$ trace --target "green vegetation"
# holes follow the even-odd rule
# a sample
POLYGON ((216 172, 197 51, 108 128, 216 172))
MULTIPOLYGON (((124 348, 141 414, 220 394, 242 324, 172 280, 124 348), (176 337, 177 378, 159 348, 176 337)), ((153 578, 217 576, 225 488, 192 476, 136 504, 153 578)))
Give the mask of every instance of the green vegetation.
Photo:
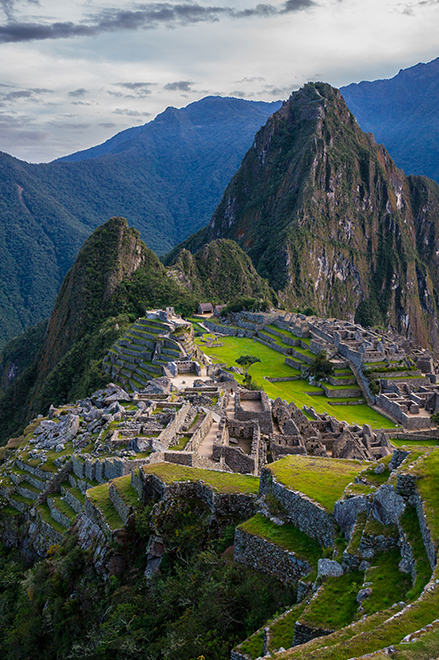
POLYGON ((301 456, 289 456, 267 466, 266 467, 278 481, 288 487, 303 493, 332 512, 335 503, 343 494, 345 488, 358 474, 364 464, 358 461, 301 456))
POLYGON ((309 377, 314 377, 318 381, 323 380, 327 380, 329 376, 334 375, 334 368, 330 360, 327 359, 325 351, 321 351, 315 358, 308 366, 305 373, 309 377))
POLYGON ((323 394, 323 390, 319 387, 311 385, 305 380, 301 379, 292 381, 270 383, 266 378, 273 378, 299 376, 301 372, 285 364, 285 356, 264 344, 248 338, 228 337, 221 337, 221 346, 207 347, 206 340, 214 335, 204 335, 202 340, 198 336, 195 340, 198 346, 211 358, 217 362, 226 363, 228 367, 233 366, 237 357, 242 354, 254 355, 260 359, 260 363, 253 364, 248 371, 254 383, 265 391, 269 397, 275 399, 279 397, 287 401, 293 401, 300 407, 312 405, 318 414, 326 412, 340 420, 344 420, 349 423, 370 424, 372 428, 394 428, 395 424, 364 404, 344 406, 334 406, 330 404, 339 399, 328 399, 323 396, 310 396, 308 392, 323 394))
POLYGON ((364 580, 371 583, 372 592, 371 596, 363 600, 362 605, 365 614, 369 615, 387 608, 395 603, 407 600, 407 593, 411 586, 411 577, 397 568, 402 557, 398 548, 394 548, 380 554, 373 558, 371 567, 366 571, 364 580))
POLYGON ((109 495, 109 483, 105 483, 98 486, 96 486, 87 490, 87 495, 91 503, 97 507, 101 512, 110 528, 113 530, 119 529, 123 527, 123 522, 111 501, 109 495))
POLYGON ((215 526, 211 524, 211 512, 197 500, 180 500, 167 503, 166 512, 149 507, 137 512, 114 549, 120 568, 117 572, 103 575, 93 568, 93 554, 80 551, 74 530, 68 533, 63 545, 52 547, 47 557, 26 571, 17 553, 0 549, 0 595, 2 623, 0 630, 1 659, 31 658, 37 660, 66 660, 70 657, 123 658, 146 660, 165 657, 169 660, 194 660, 203 656, 212 660, 228 660, 231 649, 258 629, 278 612, 290 607, 294 599, 294 591, 270 577, 234 564, 227 549, 233 544, 234 522, 228 518, 217 517, 215 526), (155 533, 164 538, 165 548, 159 571, 144 579, 147 560, 147 547, 153 522, 155 533))
POLYGON ((357 612, 358 606, 356 599, 358 592, 362 585, 363 581, 363 573, 358 571, 353 571, 338 577, 330 577, 325 580, 315 597, 313 598, 300 619, 300 623, 317 627, 329 630, 336 630, 345 626, 352 622, 357 612), (337 606, 334 607, 335 602, 337 606))
POLYGON ((439 530, 439 501, 437 497, 439 490, 439 448, 433 448, 418 460, 414 468, 410 469, 410 473, 418 477, 417 488, 424 504, 424 510, 436 550, 438 546, 439 530))
POLYGON ((261 514, 258 514, 240 525, 240 529, 253 535, 257 536, 277 545, 286 550, 293 552, 316 568, 318 560, 322 555, 323 549, 317 542, 306 535, 293 525, 288 523, 281 525, 277 525, 272 522, 261 514))
POLYGON ((287 613, 276 619, 270 625, 270 643, 269 650, 276 652, 280 647, 287 648, 291 647, 293 641, 295 624, 303 612, 306 606, 306 601, 295 606, 287 613))
POLYGON ((111 484, 116 488, 117 492, 122 499, 128 506, 139 507, 141 504, 141 500, 136 490, 132 487, 131 482, 131 475, 126 475, 126 476, 117 478, 112 480, 111 484))
POLYGON ((259 478, 254 476, 200 469, 168 463, 158 463, 143 467, 145 474, 154 474, 166 483, 171 483, 179 481, 202 481, 216 491, 224 493, 240 493, 257 494, 259 490, 259 478))
POLYGON ((416 578, 412 588, 407 594, 407 599, 412 600, 419 597, 423 589, 431 577, 432 571, 425 549, 419 524, 417 513, 413 506, 407 505, 403 515, 400 520, 401 526, 407 536, 407 539, 412 549, 413 555, 415 562, 416 578))

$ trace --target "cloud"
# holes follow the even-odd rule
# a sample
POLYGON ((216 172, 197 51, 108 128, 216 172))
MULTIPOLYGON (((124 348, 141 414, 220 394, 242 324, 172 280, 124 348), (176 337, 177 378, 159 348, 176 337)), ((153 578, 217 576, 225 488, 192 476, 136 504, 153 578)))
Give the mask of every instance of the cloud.
POLYGON ((166 90, 173 91, 190 92, 192 87, 195 83, 191 81, 175 81, 177 82, 168 83, 164 85, 164 89, 166 90))
POLYGON ((40 96, 46 94, 50 94, 54 91, 44 88, 31 88, 24 90, 16 90, 8 92, 2 95, 1 96, 2 101, 13 102, 19 100, 27 100, 38 101, 40 96))
POLYGON ((135 98, 149 96, 152 92, 150 88, 151 87, 156 85, 156 83, 146 82, 121 82, 119 83, 114 83, 115 86, 124 88, 132 92, 131 94, 125 95, 120 92, 107 91, 107 93, 112 95, 121 97, 126 98, 135 98))
POLYGON ((147 112, 141 112, 133 110, 127 109, 118 108, 113 111, 113 114, 128 116, 133 117, 146 117, 151 116, 151 113, 147 112))
POLYGON ((103 127, 107 129, 109 129, 113 128, 117 126, 117 124, 113 122, 102 122, 98 124, 98 125, 103 127))
POLYGON ((88 94, 88 90, 87 90, 83 88, 80 88, 69 92, 68 95, 70 97, 82 97, 87 94, 88 94))
MULTIPOLYGON (((0 6, 3 10, 9 20, 13 19, 14 13, 15 5, 18 4, 16 0, 0 0, 0 6)), ((39 5, 39 0, 27 0, 30 4, 39 5)))
POLYGON ((236 84, 246 83, 261 82, 265 82, 265 78, 260 76, 254 76, 252 77, 245 77, 240 80, 237 80, 233 82, 236 84))
MULTIPOLYGON (((43 24, 17 21, 9 19, 8 23, 0 28, 0 43, 22 42, 53 39, 80 37, 92 37, 105 32, 113 32, 123 30, 154 29, 162 25, 170 27, 206 22, 217 22, 222 16, 231 18, 266 17, 300 11, 316 5, 315 0, 287 0, 284 4, 279 7, 271 4, 259 4, 252 8, 238 11, 231 7, 205 6, 193 3, 189 4, 153 3, 149 5, 138 5, 135 10, 123 10, 107 9, 97 15, 90 17, 90 23, 57 22, 50 24, 43 24)), ((0 0, 4 7, 12 5, 12 0, 0 0)))

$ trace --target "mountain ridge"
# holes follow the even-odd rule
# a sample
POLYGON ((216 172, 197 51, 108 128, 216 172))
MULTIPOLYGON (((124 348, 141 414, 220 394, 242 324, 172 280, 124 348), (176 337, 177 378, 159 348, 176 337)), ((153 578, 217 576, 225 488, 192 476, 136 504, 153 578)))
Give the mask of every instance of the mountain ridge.
POLYGON ((240 168, 231 181, 207 228, 182 245, 189 250, 217 238, 232 238, 249 254, 258 272, 270 282, 288 308, 300 302, 313 306, 321 316, 353 317, 362 302, 378 309, 376 323, 390 324, 423 345, 439 348, 437 284, 437 256, 439 224, 439 186, 425 177, 407 177, 395 165, 384 147, 376 144, 373 136, 362 132, 339 92, 324 83, 309 83, 291 96, 258 133, 240 168))

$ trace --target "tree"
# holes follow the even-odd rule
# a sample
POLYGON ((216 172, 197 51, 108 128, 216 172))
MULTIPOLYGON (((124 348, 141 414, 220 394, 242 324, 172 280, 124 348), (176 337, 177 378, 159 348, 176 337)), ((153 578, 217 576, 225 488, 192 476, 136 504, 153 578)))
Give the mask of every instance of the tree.
POLYGON ((248 372, 249 367, 253 364, 262 361, 258 357, 251 355, 241 355, 236 359, 236 363, 244 368, 244 384, 246 388, 250 389, 252 385, 252 380, 251 376, 248 372))
POLYGON ((327 380, 329 376, 333 375, 334 371, 334 368, 330 360, 327 359, 325 351, 321 351, 313 361, 309 364, 305 374, 308 378, 313 377, 317 380, 327 380))

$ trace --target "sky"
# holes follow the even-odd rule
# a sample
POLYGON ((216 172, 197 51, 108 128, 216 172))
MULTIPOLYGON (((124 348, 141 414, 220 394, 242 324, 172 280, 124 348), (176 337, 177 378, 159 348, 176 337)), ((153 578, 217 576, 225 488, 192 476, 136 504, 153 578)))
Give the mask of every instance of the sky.
POLYGON ((150 121, 168 106, 182 107, 208 95, 232 96, 265 101, 285 99, 307 81, 321 80, 338 87, 354 82, 393 77, 400 70, 438 57, 439 0, 270 0, 258 4, 257 0, 186 0, 162 2, 141 2, 101 0, 0 0, 0 150, 30 162, 44 162, 101 143, 123 129, 150 121))

